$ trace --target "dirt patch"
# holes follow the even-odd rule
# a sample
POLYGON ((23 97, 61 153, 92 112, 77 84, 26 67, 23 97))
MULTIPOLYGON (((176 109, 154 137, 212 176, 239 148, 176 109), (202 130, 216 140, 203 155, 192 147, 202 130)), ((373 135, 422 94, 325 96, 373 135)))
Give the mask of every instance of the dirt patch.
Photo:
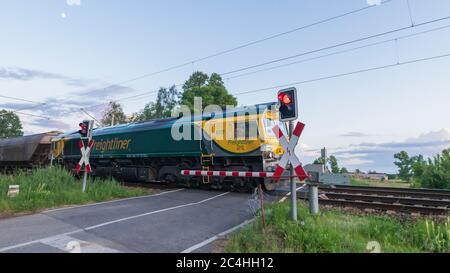
POLYGON ((229 236, 225 236, 220 238, 215 241, 214 242, 212 248, 211 253, 224 253, 224 250, 228 242, 229 238, 229 236))

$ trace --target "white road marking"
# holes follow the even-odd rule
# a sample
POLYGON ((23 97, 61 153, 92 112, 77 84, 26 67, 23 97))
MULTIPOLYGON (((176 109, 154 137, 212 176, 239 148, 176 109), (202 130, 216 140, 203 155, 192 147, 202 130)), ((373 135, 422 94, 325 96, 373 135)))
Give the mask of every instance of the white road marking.
POLYGON ((120 251, 93 243, 81 240, 71 237, 67 235, 60 235, 41 240, 40 243, 68 252, 77 253, 119 253, 120 251))
MULTIPOLYGON (((281 203, 285 201, 292 193, 290 192, 288 193, 281 199, 280 199, 279 203, 281 203)), ((296 189, 296 191, 298 191, 302 189, 307 186, 306 184, 296 189)))
POLYGON ((247 220, 240 224, 225 231, 202 242, 188 248, 182 251, 181 253, 190 253, 209 244, 213 242, 221 237, 223 237, 253 222, 256 219, 249 219, 251 220, 247 220))
POLYGON ((3 252, 5 252, 14 249, 23 247, 34 244, 39 243, 40 243, 44 240, 53 238, 59 236, 67 236, 84 231, 82 229, 78 229, 76 230, 65 233, 60 234, 58 235, 45 238, 31 241, 3 248, 0 249, 0 253, 3 252))
POLYGON ((221 194, 199 201, 167 208, 137 215, 123 218, 88 227, 83 229, 79 229, 69 232, 52 236, 19 244, 6 247, 0 249, 0 252, 3 252, 22 247, 37 243, 41 243, 46 240, 63 236, 68 236, 73 234, 91 230, 95 229, 109 225, 134 219, 150 215, 168 211, 177 209, 185 207, 192 206, 204 203, 223 196, 228 194, 231 192, 226 192, 221 194))
POLYGON ((46 213, 64 210, 88 207, 106 204, 114 203, 124 201, 147 198, 152 197, 164 195, 170 193, 178 192, 183 190, 185 189, 176 189, 178 190, 167 191, 156 194, 141 196, 134 197, 121 199, 114 200, 90 204, 82 205, 67 207, 52 209, 43 211, 42 213, 46 213))
POLYGON ((93 226, 84 229, 86 230, 90 230, 95 229, 109 225, 125 221, 150 215, 158 213, 172 210, 190 206, 201 204, 214 199, 225 195, 230 193, 231 192, 227 192, 219 195, 214 196, 210 198, 202 200, 202 201, 185 204, 163 209, 150 212, 137 215, 119 219, 117 220, 111 221, 93 226))

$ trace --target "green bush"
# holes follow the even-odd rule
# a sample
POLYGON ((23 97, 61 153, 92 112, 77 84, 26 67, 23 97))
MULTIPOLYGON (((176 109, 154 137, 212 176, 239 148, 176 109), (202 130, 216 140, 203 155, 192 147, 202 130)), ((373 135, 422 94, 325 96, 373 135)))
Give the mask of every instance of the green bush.
POLYGON ((0 175, 0 214, 8 214, 20 212, 31 212, 46 208, 58 207, 63 205, 78 204, 108 200, 118 198, 130 197, 145 194, 144 190, 134 189, 129 189, 122 187, 119 183, 114 180, 98 180, 93 181, 89 179, 86 193, 82 193, 82 183, 64 169, 53 167, 55 168, 37 169, 33 170, 31 174, 23 172, 13 175, 0 175), (13 198, 7 196, 9 185, 20 185, 20 194, 13 198))
POLYGON ((408 252, 450 252, 450 219, 443 225, 436 225, 430 221, 420 221, 409 223, 401 223, 393 218, 380 216, 360 216, 338 211, 327 211, 318 216, 311 216, 306 206, 300 205, 298 211, 299 223, 290 222, 290 206, 286 204, 275 204, 267 208, 266 219, 266 227, 263 231, 260 219, 243 229, 237 234, 231 237, 225 249, 226 252, 285 252, 308 253, 360 253, 369 252, 369 242, 377 242, 381 248, 381 252, 408 252))
POLYGON ((442 154, 436 155, 433 159, 429 159, 428 162, 424 161, 414 165, 413 170, 414 174, 413 179, 414 180, 413 184, 418 185, 425 188, 448 189, 450 188, 450 149, 442 151, 442 154))

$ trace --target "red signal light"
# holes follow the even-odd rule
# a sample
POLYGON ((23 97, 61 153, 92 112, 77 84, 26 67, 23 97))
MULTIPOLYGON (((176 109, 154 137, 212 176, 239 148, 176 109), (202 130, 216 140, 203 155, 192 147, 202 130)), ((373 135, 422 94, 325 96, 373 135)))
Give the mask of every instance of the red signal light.
POLYGON ((278 99, 281 103, 286 104, 290 104, 292 101, 291 97, 287 94, 285 93, 281 93, 278 95, 278 99))

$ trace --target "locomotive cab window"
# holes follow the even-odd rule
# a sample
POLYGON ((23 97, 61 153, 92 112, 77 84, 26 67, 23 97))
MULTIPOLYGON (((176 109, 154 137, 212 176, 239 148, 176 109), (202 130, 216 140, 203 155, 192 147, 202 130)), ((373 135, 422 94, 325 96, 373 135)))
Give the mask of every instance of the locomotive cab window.
POLYGON ((244 122, 243 121, 239 122, 239 121, 234 123, 234 136, 236 140, 254 140, 258 138, 259 136, 259 131, 258 124, 257 120, 248 120, 244 122))

